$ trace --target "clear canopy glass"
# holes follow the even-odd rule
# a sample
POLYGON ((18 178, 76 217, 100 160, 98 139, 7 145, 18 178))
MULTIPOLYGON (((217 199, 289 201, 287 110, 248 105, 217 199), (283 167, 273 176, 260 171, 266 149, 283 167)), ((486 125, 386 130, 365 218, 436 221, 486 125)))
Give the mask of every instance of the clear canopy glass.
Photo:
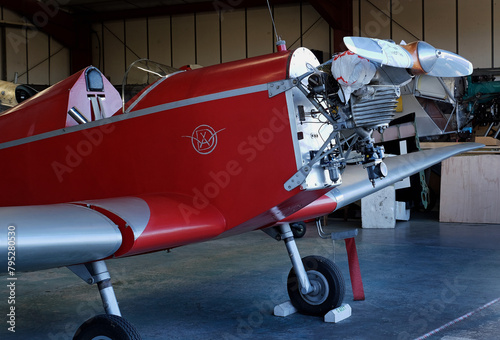
POLYGON ((127 113, 141 100, 141 95, 146 93, 148 88, 149 88, 154 84, 162 79, 166 78, 175 73, 182 72, 181 70, 159 63, 146 59, 139 59, 131 64, 128 68, 124 76, 122 84, 122 91, 123 113, 127 113))

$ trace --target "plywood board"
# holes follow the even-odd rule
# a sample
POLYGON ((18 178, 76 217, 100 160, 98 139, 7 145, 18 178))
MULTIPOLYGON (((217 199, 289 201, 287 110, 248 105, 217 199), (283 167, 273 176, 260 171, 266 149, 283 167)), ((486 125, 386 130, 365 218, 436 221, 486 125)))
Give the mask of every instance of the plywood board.
POLYGON ((500 140, 492 137, 486 136, 476 136, 474 141, 477 143, 481 143, 485 145, 486 146, 500 146, 500 140))
POLYGON ((442 162, 441 181, 440 218, 440 222, 485 223, 489 223, 500 224, 500 205, 499 201, 500 183, 500 155, 490 154, 484 155, 473 155, 452 157, 442 162))
POLYGON ((420 148, 423 150, 432 149, 450 146, 453 145, 460 144, 462 143, 448 142, 420 142, 420 148))

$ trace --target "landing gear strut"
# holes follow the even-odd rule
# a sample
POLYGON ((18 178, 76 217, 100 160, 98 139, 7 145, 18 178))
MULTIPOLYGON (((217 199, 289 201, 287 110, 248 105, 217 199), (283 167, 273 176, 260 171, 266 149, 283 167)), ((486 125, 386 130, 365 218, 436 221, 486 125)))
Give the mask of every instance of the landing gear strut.
POLYGON ((132 324, 122 317, 114 291, 110 281, 110 275, 104 261, 95 262, 67 267, 88 284, 97 284, 106 314, 98 315, 91 318, 81 325, 75 334, 73 340, 99 340, 104 339, 137 340, 141 340, 140 335, 132 324))
POLYGON ((288 252, 293 266, 288 277, 287 288, 291 303, 300 313, 311 315, 324 315, 329 311, 338 307, 341 305, 345 294, 345 283, 342 275, 338 267, 332 262, 324 257, 316 256, 308 256, 301 260, 294 237, 289 224, 286 223, 279 226, 280 239, 284 240, 288 252))

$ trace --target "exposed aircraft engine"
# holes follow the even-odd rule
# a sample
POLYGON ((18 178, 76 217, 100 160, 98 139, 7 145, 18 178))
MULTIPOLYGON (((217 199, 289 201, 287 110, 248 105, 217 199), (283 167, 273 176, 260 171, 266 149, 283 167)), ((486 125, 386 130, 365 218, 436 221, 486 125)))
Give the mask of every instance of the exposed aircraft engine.
MULTIPOLYGON (((401 86, 411 81, 413 75, 424 74, 439 77, 457 77, 472 74, 472 64, 464 58, 451 52, 437 49, 424 42, 420 42, 398 45, 391 41, 359 37, 345 37, 344 42, 349 50, 338 55, 322 65, 313 65, 307 60, 307 72, 290 79, 289 88, 294 87, 306 97, 309 103, 305 104, 295 98, 299 120, 298 130, 306 130, 302 125, 320 126, 316 131, 324 143, 318 150, 311 150, 310 161, 285 183, 285 188, 290 191, 300 185, 307 190, 310 186, 309 174, 314 170, 317 174, 319 165, 329 174, 332 187, 341 184, 341 175, 347 163, 355 162, 363 164, 367 171, 369 179, 375 187, 375 180, 387 176, 387 168, 383 162, 384 149, 373 144, 372 132, 376 129, 382 132, 394 117, 401 86), (362 157, 357 159, 349 158, 351 151, 357 151, 362 157)), ((296 90, 293 98, 297 97, 296 90)))
POLYGON ((325 142, 319 150, 312 151, 311 161, 286 183, 286 188, 295 187, 311 172, 306 167, 312 167, 316 161, 328 174, 334 186, 341 183, 341 175, 347 163, 355 161, 363 164, 367 171, 369 180, 375 185, 375 180, 385 176, 387 172, 386 167, 382 160, 384 156, 384 148, 373 144, 372 132, 376 129, 382 132, 394 117, 400 93, 400 87, 411 81, 411 75, 404 69, 373 63, 355 54, 346 51, 318 67, 308 65, 310 71, 298 77, 297 86, 308 100, 310 105, 298 105, 298 114, 301 125, 310 124, 314 126, 325 142), (351 151, 357 151, 363 158, 349 158, 351 151), (324 132, 328 130, 329 136, 324 132), (331 128, 327 130, 326 125, 331 128))

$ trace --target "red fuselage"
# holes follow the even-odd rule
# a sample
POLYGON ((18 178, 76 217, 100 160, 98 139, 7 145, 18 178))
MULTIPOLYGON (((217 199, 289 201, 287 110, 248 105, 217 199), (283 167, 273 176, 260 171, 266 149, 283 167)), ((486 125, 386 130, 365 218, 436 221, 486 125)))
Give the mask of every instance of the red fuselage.
MULTIPOLYGON (((330 189, 285 191, 283 184, 297 171, 297 134, 294 127, 296 112, 291 112, 290 97, 283 93, 269 97, 267 83, 288 79, 293 52, 286 51, 266 56, 178 73, 162 79, 148 88, 132 103, 130 112, 122 113, 121 106, 113 116, 69 127, 67 111, 76 101, 81 106, 89 105, 68 95, 82 80, 81 72, 54 86, 0 117, 0 131, 8 131, 1 140, 0 151, 2 165, 0 206, 17 206, 40 205, 124 197, 135 197, 146 201, 152 216, 145 230, 134 238, 121 253, 128 254, 168 248, 214 237, 226 231, 238 233, 273 224, 300 210, 330 189)), ((112 89, 101 96, 110 102, 112 89)), ((327 203, 330 212, 334 207, 334 201, 327 203)), ((82 89, 83 97, 89 95, 82 89)))

